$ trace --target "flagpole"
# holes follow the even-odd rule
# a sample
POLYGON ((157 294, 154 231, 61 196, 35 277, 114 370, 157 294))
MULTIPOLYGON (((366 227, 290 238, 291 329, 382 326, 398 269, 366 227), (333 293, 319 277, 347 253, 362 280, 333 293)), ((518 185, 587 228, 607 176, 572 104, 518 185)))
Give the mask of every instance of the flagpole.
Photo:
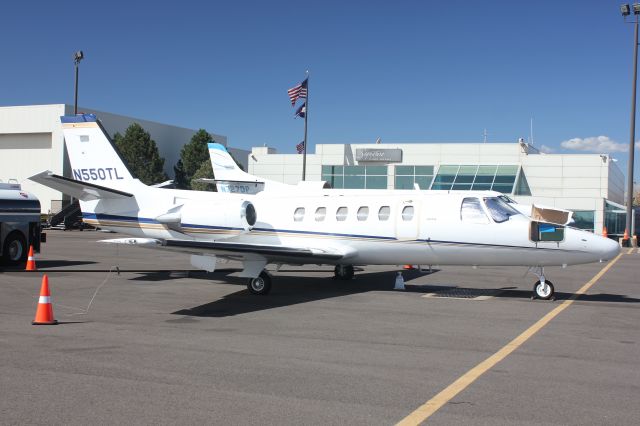
POLYGON ((302 181, 306 181, 306 164, 307 142, 307 125, 309 106, 309 70, 306 71, 307 90, 305 102, 304 130, 303 162, 302 177, 302 181))

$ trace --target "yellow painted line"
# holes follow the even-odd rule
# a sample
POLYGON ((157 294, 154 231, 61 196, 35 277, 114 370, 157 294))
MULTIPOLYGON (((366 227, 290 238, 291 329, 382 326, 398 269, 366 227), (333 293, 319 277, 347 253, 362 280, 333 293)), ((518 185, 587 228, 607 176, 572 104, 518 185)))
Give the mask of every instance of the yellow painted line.
POLYGON ((634 248, 630 248, 626 254, 631 254, 633 252, 634 248))
POLYGON ((470 385, 482 375, 513 352, 545 326, 554 318, 568 307, 581 295, 587 291, 624 255, 621 253, 573 295, 543 317, 521 334, 495 353, 471 369, 435 396, 397 423, 397 425, 417 425, 426 420, 438 410, 470 385))

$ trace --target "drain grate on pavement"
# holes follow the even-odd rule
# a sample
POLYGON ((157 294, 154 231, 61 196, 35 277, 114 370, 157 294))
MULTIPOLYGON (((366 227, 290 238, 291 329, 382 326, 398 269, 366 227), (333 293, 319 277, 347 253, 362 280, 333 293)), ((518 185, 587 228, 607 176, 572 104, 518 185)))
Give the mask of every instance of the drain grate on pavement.
POLYGON ((437 291, 428 293, 422 296, 425 298, 446 298, 472 300, 489 300, 503 291, 499 289, 484 289, 447 287, 437 291))

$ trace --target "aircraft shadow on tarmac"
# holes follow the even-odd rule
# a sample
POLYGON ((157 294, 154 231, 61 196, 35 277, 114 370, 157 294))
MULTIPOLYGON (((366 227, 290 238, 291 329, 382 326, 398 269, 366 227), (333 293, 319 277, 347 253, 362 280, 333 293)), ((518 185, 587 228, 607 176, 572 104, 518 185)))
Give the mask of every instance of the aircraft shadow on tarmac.
MULTIPOLYGON (((326 299, 374 291, 392 292, 396 274, 393 270, 384 272, 364 273, 357 274, 355 279, 350 281, 335 280, 327 277, 296 277, 281 275, 275 277, 271 293, 266 296, 254 296, 245 289, 225 296, 219 300, 190 308, 182 309, 172 313, 176 315, 199 317, 227 317, 326 299)), ((494 298, 531 300, 531 290, 513 287, 491 288, 470 288, 447 284, 408 284, 406 282, 426 275, 418 271, 403 271, 406 292, 419 293, 433 297, 444 298, 472 299, 479 296, 488 296, 494 298)), ((640 299, 612 294, 593 294, 579 296, 578 301, 595 302, 640 303, 640 299)), ((224 280, 229 283, 245 287, 247 279, 237 278, 232 276, 224 277, 217 272, 212 274, 206 274, 205 279, 217 279, 224 280)), ((574 297, 573 293, 556 292, 556 303, 574 297)))
MULTIPOLYGON (((43 270, 45 271, 50 268, 57 268, 70 267, 74 266, 83 265, 95 264, 98 262, 89 261, 61 260, 36 260, 38 271, 43 270)), ((10 272, 25 271, 25 263, 22 264, 9 266, 7 267, 0 267, 0 272, 10 272)))

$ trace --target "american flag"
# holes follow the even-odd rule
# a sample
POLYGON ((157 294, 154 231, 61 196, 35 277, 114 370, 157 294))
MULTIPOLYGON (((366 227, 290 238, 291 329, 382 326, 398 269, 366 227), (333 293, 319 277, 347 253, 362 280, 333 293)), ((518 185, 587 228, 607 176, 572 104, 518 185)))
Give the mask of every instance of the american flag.
POLYGON ((306 102, 305 102, 297 109, 295 113, 295 117, 298 117, 305 118, 306 114, 306 102))
POLYGON ((304 141, 303 141, 296 145, 296 147, 297 153, 300 154, 304 152, 304 148, 305 144, 304 141))
POLYGON ((308 79, 305 80, 287 91, 293 107, 298 99, 306 99, 307 95, 307 83, 308 79))

